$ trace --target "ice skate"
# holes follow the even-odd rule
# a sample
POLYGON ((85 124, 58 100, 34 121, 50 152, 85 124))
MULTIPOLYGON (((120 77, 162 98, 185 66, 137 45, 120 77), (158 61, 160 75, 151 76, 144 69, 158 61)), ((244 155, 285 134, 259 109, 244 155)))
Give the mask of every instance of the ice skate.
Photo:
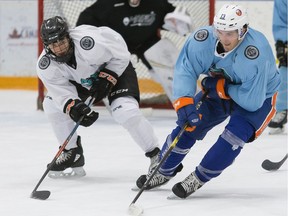
POLYGON ((78 177, 85 176, 86 174, 85 169, 84 171, 83 167, 85 163, 85 159, 83 153, 83 148, 82 148, 80 136, 78 136, 77 143, 77 147, 68 150, 64 149, 60 156, 58 158, 55 163, 50 169, 48 176, 51 178, 74 177, 78 177))
MULTIPOLYGON (((204 185, 204 183, 199 180, 194 171, 188 176, 183 180, 184 181, 178 183, 173 186, 172 191, 176 196, 183 199, 187 197, 193 193, 204 185)), ((171 198, 173 196, 170 196, 170 200, 171 198)), ((169 197, 168 198, 169 200, 169 197)))
MULTIPOLYGON (((157 172, 156 173, 153 177, 145 187, 145 190, 149 190, 154 188, 159 187, 167 183, 172 177, 162 175, 161 173, 157 172)), ((144 185, 148 178, 150 177, 149 174, 152 174, 150 173, 147 175, 142 175, 137 179, 136 184, 139 189, 141 189, 144 185)))
MULTIPOLYGON (((183 165, 181 163, 175 170, 173 175, 171 176, 166 176, 157 171, 150 181, 149 182, 145 187, 145 190, 149 190, 154 188, 159 187, 167 183, 173 177, 179 172, 183 169, 183 165)), ((137 179, 136 184, 139 189, 141 189, 144 185, 145 183, 150 177, 154 171, 153 169, 146 175, 142 175, 137 179)))
POLYGON ((277 112, 275 116, 268 125, 269 129, 270 127, 269 134, 271 135, 280 134, 284 134, 285 132, 285 125, 287 122, 287 110, 282 110, 284 111, 277 112))
MULTIPOLYGON (((155 149, 150 152, 145 153, 145 156, 149 158, 150 158, 150 165, 148 171, 149 174, 150 172, 150 175, 157 166, 159 162, 160 158, 160 150, 157 146, 155 149)), ((142 187, 138 187, 145 184, 144 183, 146 182, 146 175, 141 175, 136 182, 136 186, 131 189, 133 191, 137 191, 142 187)))

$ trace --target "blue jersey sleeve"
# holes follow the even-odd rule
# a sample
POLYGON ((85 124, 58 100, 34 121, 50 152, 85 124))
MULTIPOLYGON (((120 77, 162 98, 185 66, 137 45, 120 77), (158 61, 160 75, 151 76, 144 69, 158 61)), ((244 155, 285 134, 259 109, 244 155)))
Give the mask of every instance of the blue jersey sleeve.
POLYGON ((287 40, 287 0, 276 0, 274 1, 273 16, 273 27, 272 25, 273 34, 275 41, 280 40, 284 42, 288 41, 287 40))
POLYGON ((212 32, 210 28, 203 28, 192 33, 184 45, 180 53, 176 63, 174 71, 173 88, 173 99, 175 100, 181 97, 186 96, 192 97, 195 95, 197 86, 197 80, 200 74, 207 73, 213 61, 214 48, 210 45, 213 44, 213 39, 212 32))

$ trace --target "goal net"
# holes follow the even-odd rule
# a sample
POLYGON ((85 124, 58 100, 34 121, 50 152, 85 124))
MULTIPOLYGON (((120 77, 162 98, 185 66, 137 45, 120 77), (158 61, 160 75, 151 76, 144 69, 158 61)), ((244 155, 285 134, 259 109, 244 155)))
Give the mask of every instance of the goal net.
MULTIPOLYGON (((131 60, 136 70, 139 83, 141 101, 140 102, 141 107, 168 108, 173 108, 161 85, 152 79, 146 67, 136 56, 132 55, 131 60)), ((39 28, 43 20, 57 15, 65 18, 71 28, 75 27, 79 14, 87 7, 88 7, 98 0, 39 0, 39 28)), ((175 6, 181 5, 186 7, 189 14, 191 15, 193 22, 195 28, 211 24, 214 16, 214 12, 215 0, 167 0, 175 6)), ((179 50, 180 50, 187 38, 178 35, 174 33, 163 30, 161 32, 161 37, 167 38, 173 42, 179 50)), ((39 110, 44 97, 45 89, 39 79, 39 85, 38 108, 39 110)), ((43 46, 39 37, 39 54, 42 50, 43 46)))

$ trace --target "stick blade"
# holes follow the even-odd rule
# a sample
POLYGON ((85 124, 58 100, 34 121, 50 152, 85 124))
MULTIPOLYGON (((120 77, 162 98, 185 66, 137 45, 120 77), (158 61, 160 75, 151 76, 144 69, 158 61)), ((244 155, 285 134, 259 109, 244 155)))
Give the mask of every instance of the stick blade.
POLYGON ((144 212, 142 208, 138 206, 134 205, 136 204, 132 204, 129 206, 128 213, 129 215, 134 216, 138 216, 142 215, 143 211, 144 212))
POLYGON ((48 199, 51 193, 52 192, 48 191, 44 190, 45 191, 34 191, 32 192, 30 197, 34 199, 37 199, 44 200, 48 199))
POLYGON ((262 166, 262 168, 268 171, 274 171, 279 169, 279 165, 278 163, 274 163, 267 159, 265 160, 264 160, 261 166, 262 166))

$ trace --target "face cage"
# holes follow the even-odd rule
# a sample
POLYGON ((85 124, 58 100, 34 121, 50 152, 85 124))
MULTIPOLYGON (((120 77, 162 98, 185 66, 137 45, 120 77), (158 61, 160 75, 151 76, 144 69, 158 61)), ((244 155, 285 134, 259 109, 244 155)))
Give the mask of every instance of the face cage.
POLYGON ((49 48, 47 44, 46 46, 44 43, 45 52, 46 50, 46 55, 51 59, 59 63, 66 63, 70 60, 74 53, 74 45, 70 38, 69 41, 70 39, 69 45, 69 49, 66 54, 67 55, 62 56, 58 56, 54 54, 50 48, 49 48))

